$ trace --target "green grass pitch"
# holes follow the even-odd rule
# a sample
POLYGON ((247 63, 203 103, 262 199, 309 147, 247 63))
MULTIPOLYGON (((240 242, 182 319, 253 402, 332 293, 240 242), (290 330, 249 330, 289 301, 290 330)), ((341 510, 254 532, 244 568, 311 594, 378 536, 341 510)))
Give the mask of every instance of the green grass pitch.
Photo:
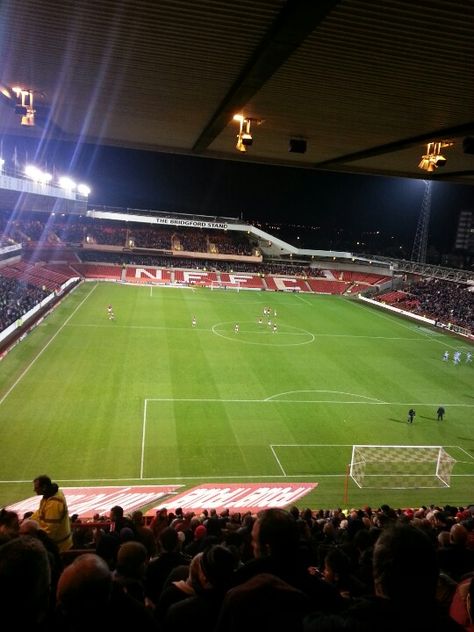
POLYGON ((450 488, 395 490, 360 489, 349 480, 349 506, 389 503, 395 506, 473 502, 474 464, 474 367, 463 362, 459 366, 441 360, 444 350, 467 350, 470 344, 342 297, 222 290, 125 286, 111 283, 83 283, 69 297, 0 363, 0 506, 32 494, 32 478, 45 472, 64 486, 73 485, 181 483, 189 487, 202 482, 252 482, 309 481, 320 484, 301 504, 315 508, 343 505, 345 474, 355 444, 442 445, 457 460, 450 488), (258 320, 267 305, 276 311, 277 332, 258 320), (447 409, 444 422, 436 422, 436 409, 441 403, 447 409), (417 413, 413 426, 407 424, 407 410, 413 406, 417 413), (117 318, 109 322, 105 309, 111 302, 117 318))

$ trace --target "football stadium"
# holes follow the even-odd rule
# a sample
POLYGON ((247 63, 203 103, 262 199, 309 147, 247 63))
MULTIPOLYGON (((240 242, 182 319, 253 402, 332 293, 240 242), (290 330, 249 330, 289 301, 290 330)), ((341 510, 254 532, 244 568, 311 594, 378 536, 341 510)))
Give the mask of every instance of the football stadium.
MULTIPOLYGON (((0 16, 10 47, 0 86, 0 575, 2 610, 25 624, 69 630, 112 626, 166 631, 192 625, 210 630, 365 630, 383 621, 386 630, 399 629, 409 615, 415 630, 471 630, 474 589, 474 363, 474 198, 465 192, 473 175, 472 71, 458 59, 472 59, 473 11, 460 2, 424 8, 401 2, 266 0, 262 3, 108 2, 60 7, 48 2, 7 3, 0 16), (364 232, 365 243, 343 233, 363 207, 345 208, 330 223, 315 225, 326 212, 299 184, 308 170, 319 178, 340 176, 341 189, 351 181, 343 176, 404 179, 406 197, 413 181, 424 192, 418 218, 397 212, 364 232), (431 226, 432 197, 443 194, 453 208, 440 237, 431 226), (433 46, 431 64, 425 64, 427 36, 444 30, 452 55, 433 46), (255 164, 271 169, 264 197, 252 199, 255 164), (275 220, 270 201, 272 186, 283 199, 290 199, 283 223, 275 220), (256 214, 236 212, 231 195, 238 191, 256 214), (178 175, 166 190, 160 154, 178 175), (156 193, 156 206, 136 187, 139 176, 156 193), (464 186, 462 201, 442 186, 464 186), (66 148, 71 153, 68 168, 59 160, 66 148), (227 197, 217 197, 222 181, 228 188, 227 197), (445 77, 449 99, 438 88, 445 77)), ((383 201, 386 216, 393 210, 387 187, 383 201)))
MULTIPOLYGON (((405 506, 427 501, 461 504, 468 498, 474 475, 474 459, 470 428, 474 406, 471 395, 473 365, 466 361, 473 347, 469 335, 454 335, 425 316, 401 309, 405 304, 420 305, 412 296, 393 288, 398 278, 380 264, 378 273, 366 262, 337 263, 333 259, 305 264, 272 263, 273 273, 261 274, 257 262, 253 273, 233 271, 249 261, 228 261, 223 253, 203 264, 180 249, 180 268, 170 258, 167 267, 112 262, 167 255, 138 255, 110 243, 124 239, 121 219, 76 219, 72 229, 64 225, 64 218, 48 227, 45 214, 37 213, 31 221, 39 233, 62 234, 66 245, 82 220, 91 247, 63 246, 42 250, 37 241, 2 269, 2 279, 24 280, 45 291, 44 308, 20 325, 21 339, 1 362, 3 441, 8 458, 2 461, 2 497, 5 504, 30 490, 32 478, 48 463, 67 486, 166 484, 294 482, 316 483, 303 502, 315 507, 384 502, 405 506), (380 446, 360 455, 365 471, 355 475, 353 447, 380 446), (445 474, 438 473, 440 454, 451 463, 445 474), (409 408, 416 409, 414 424, 406 423, 409 408), (447 410, 443 421, 436 420, 439 405, 447 410), (52 258, 52 262, 30 263, 27 258, 52 258), (460 351, 462 361, 454 363, 455 352, 460 351), (432 446, 414 452, 410 446, 432 446), (378 300, 364 297, 375 292, 378 300)), ((232 243, 227 232, 215 230, 220 252, 244 246, 245 226, 232 243)), ((177 236, 173 229, 147 228, 149 239, 177 236)), ((184 240, 197 244, 204 229, 180 229, 184 240)), ((128 244, 144 234, 140 224, 127 230, 128 244)), ((181 222, 185 216, 163 220, 181 222)))

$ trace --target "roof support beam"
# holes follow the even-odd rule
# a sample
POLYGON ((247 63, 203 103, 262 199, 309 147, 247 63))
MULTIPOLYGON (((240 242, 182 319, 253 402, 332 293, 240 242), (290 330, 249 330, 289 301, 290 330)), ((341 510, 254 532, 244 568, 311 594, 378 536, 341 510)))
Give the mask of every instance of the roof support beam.
POLYGON ((288 0, 273 25, 257 48, 240 75, 220 104, 193 146, 193 151, 199 153, 204 151, 231 121, 234 114, 240 111, 265 83, 316 28, 341 0, 288 0))
POLYGON ((470 122, 465 124, 433 131, 409 138, 403 139, 357 152, 336 157, 313 165, 316 168, 328 168, 334 166, 387 154, 422 145, 429 142, 434 142, 449 139, 474 133, 474 122, 470 122))

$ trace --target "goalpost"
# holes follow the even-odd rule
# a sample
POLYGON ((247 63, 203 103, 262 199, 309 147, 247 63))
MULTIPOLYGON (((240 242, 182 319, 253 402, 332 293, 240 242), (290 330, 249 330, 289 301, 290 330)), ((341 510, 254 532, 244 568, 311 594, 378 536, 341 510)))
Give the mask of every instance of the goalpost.
POLYGON ((400 489, 429 488, 450 487, 451 476, 456 460, 441 446, 372 445, 354 445, 349 471, 349 475, 359 488, 377 488, 400 489))
POLYGON ((226 290, 230 289, 231 290, 235 290, 239 292, 241 287, 240 282, 237 281, 232 283, 232 282, 211 281, 211 282, 210 286, 211 290, 217 289, 226 290))

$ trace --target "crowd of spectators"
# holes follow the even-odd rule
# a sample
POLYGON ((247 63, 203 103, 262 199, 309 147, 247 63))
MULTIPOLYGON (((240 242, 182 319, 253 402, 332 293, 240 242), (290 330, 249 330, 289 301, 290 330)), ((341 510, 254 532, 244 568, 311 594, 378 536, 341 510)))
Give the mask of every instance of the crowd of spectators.
POLYGON ((0 597, 3 615, 11 614, 20 628, 75 630, 113 628, 173 631, 188 629, 227 632, 269 629, 276 632, 355 631, 378 629, 391 632, 400 629, 440 631, 473 630, 470 606, 474 594, 474 507, 432 506, 401 510, 384 505, 376 509, 327 510, 267 509, 258 514, 205 511, 198 513, 160 509, 148 525, 139 510, 127 517, 120 506, 113 507, 107 516, 96 515, 93 522, 81 521, 80 516, 72 516, 73 548, 60 555, 50 539, 28 514, 21 519, 15 512, 4 510, 0 511, 0 597))
POLYGON ((10 325, 19 319, 47 296, 48 292, 35 286, 24 283, 15 279, 11 279, 0 276, 0 331, 2 331, 10 325))
POLYGON ((469 291, 469 286, 451 281, 430 278, 421 280, 409 287, 409 293, 417 302, 417 306, 414 311, 419 314, 433 318, 447 324, 454 324, 474 332, 474 292, 469 291))

